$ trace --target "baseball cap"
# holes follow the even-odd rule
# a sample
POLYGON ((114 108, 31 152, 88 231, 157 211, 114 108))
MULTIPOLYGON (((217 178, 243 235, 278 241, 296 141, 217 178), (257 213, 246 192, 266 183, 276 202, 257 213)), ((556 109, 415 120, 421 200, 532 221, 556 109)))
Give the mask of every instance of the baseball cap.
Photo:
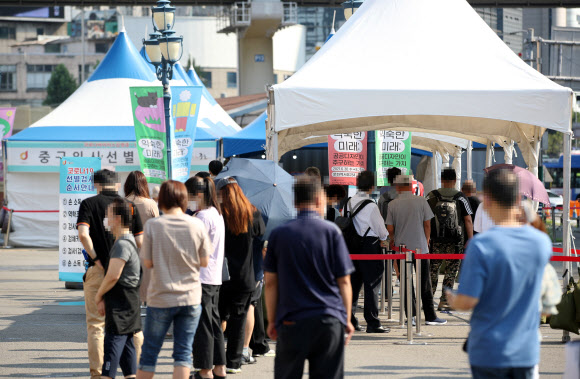
POLYGON ((394 184, 397 185, 411 185, 413 181, 413 176, 411 175, 398 175, 395 179, 394 184))

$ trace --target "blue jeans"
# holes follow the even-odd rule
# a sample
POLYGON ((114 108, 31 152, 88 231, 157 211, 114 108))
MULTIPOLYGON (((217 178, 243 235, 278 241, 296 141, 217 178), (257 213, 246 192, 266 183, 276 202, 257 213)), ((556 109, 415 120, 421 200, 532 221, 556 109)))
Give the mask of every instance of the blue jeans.
POLYGON ((155 372, 155 368, 158 356, 171 323, 174 325, 174 348, 173 352, 174 366, 192 367, 192 346, 195 334, 201 314, 201 305, 196 305, 192 306, 186 306, 166 308, 161 308, 147 307, 147 314, 144 329, 144 341, 139 366, 140 371, 155 372))
POLYGON ((533 377, 534 367, 503 368, 484 367, 478 366, 471 366, 472 375, 474 379, 532 379, 533 377))

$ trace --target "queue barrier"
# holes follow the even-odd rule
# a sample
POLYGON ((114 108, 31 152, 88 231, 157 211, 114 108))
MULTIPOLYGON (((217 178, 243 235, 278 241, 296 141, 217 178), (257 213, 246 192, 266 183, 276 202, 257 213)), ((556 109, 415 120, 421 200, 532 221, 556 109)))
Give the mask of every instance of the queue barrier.
MULTIPOLYGON (((404 312, 405 298, 408 298, 406 310, 408 316, 412 314, 412 301, 413 263, 416 265, 416 332, 412 332, 412 322, 408 322, 412 317, 407 317, 407 340, 395 344, 414 345, 424 345, 427 343, 414 341, 412 336, 430 336, 430 334, 421 334, 421 292, 420 288, 421 282, 421 260, 461 260, 465 259, 465 254, 422 254, 421 249, 413 250, 406 249, 405 244, 388 250, 382 248, 383 254, 350 254, 351 260, 366 261, 373 260, 387 262, 387 277, 383 276, 381 287, 381 313, 384 313, 385 307, 385 294, 388 293, 387 318, 391 322, 392 312, 392 262, 399 259, 400 275, 399 316, 399 324, 396 328, 405 328, 404 319, 404 312), (405 254, 393 254, 394 251, 401 252, 405 254)), ((552 256, 550 261, 565 262, 580 262, 580 256, 552 256)), ((563 253, 563 248, 553 247, 553 253, 563 253)), ((580 250, 572 250, 575 255, 580 254, 580 250)))
POLYGON ((17 210, 11 209, 5 206, 1 208, 9 214, 8 218, 7 229, 6 235, 4 239, 4 243, 2 247, 3 249, 7 249, 12 248, 9 244, 9 240, 11 231, 11 222, 12 224, 13 213, 58 213, 60 210, 17 210))

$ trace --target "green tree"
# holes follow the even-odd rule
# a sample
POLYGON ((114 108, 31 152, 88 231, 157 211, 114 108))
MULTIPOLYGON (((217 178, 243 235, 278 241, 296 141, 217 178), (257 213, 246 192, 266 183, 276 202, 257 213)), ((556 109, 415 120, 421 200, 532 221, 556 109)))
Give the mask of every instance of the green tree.
POLYGON ((203 74, 203 70, 200 66, 196 65, 195 58, 192 58, 190 54, 188 57, 187 64, 185 68, 186 71, 188 71, 190 67, 193 67, 194 71, 196 72, 203 83, 204 85, 208 85, 206 79, 203 74))
POLYGON ((548 138, 548 148, 546 152, 550 157, 555 157, 555 158, 559 157, 563 150, 563 134, 558 132, 553 131, 549 131, 548 138))
POLYGON ((75 80, 63 64, 59 64, 53 69, 47 88, 47 96, 42 105, 47 105, 52 107, 56 107, 62 103, 78 88, 75 80))

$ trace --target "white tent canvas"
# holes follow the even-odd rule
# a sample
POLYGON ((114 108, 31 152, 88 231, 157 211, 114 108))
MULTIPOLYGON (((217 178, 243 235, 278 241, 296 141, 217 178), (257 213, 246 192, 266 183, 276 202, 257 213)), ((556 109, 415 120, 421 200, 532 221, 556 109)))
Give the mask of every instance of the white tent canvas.
POLYGON ((529 66, 510 50, 486 24, 465 0, 366 0, 360 8, 322 48, 317 54, 289 79, 273 87, 270 133, 274 137, 278 134, 278 143, 269 140, 271 149, 289 150, 302 145, 308 136, 378 129, 417 131, 445 134, 484 143, 490 140, 504 144, 512 140, 518 142, 528 164, 537 166, 537 157, 529 142, 537 142, 546 128, 570 133, 572 91, 552 82, 529 66))

